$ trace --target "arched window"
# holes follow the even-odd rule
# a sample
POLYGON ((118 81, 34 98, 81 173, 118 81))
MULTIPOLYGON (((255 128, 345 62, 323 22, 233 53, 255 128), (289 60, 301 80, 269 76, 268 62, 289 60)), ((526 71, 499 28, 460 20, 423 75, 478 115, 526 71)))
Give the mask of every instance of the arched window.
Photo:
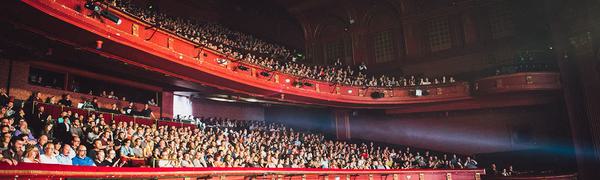
POLYGON ((371 56, 374 60, 375 63, 383 63, 397 61, 401 54, 402 50, 400 45, 402 40, 400 31, 400 20, 397 18, 399 13, 393 8, 393 5, 386 1, 377 1, 379 2, 371 7, 370 11, 370 16, 368 25, 370 46, 371 50, 371 56))
POLYGON ((331 64, 338 59, 346 64, 353 64, 352 53, 352 44, 350 36, 347 30, 347 25, 338 19, 331 17, 322 21, 325 25, 322 29, 319 34, 319 38, 323 52, 323 62, 327 64, 331 64))
POLYGON ((388 31, 384 31, 376 33, 373 37, 374 52, 375 58, 375 62, 378 63, 390 62, 390 61, 394 60, 395 56, 394 48, 393 37, 391 30, 386 30, 388 31))
POLYGON ((448 18, 446 17, 440 17, 442 18, 437 18, 430 20, 427 24, 428 36, 430 48, 431 51, 434 52, 450 49, 452 45, 448 18))
POLYGON ((510 36, 514 34, 513 14, 510 10, 508 3, 504 2, 500 2, 499 4, 491 6, 489 13, 490 28, 491 34, 493 39, 498 39, 510 36))

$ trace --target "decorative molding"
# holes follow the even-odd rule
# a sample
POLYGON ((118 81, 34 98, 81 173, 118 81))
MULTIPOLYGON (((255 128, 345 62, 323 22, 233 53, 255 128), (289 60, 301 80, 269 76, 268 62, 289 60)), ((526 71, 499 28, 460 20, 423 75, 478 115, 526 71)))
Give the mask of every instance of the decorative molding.
POLYGON ((530 85, 534 83, 533 78, 531 75, 527 75, 529 76, 526 76, 526 84, 530 85))
POLYGON ((168 39, 167 46, 170 50, 174 50, 175 43, 173 38, 169 37, 170 38, 166 38, 168 39))
POLYGON ((137 24, 132 24, 132 35, 136 37, 139 37, 139 25, 137 24))
POLYGON ((497 79, 496 82, 496 88, 503 88, 503 83, 502 79, 497 79))

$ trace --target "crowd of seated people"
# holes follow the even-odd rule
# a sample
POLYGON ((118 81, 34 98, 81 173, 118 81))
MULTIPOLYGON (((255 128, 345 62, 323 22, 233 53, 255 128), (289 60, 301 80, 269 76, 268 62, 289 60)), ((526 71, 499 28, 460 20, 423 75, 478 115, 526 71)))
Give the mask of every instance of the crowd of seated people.
POLYGON ((508 168, 505 168, 501 170, 503 171, 499 171, 496 164, 495 163, 491 163, 489 168, 486 169, 486 175, 491 176, 515 176, 519 175, 519 172, 515 171, 513 166, 512 165, 508 165, 508 168))
MULTIPOLYGON (((121 99, 119 99, 119 97, 115 95, 115 92, 111 90, 107 94, 107 91, 102 91, 98 96, 110 99, 120 100, 124 101, 127 101, 127 98, 124 96, 123 95, 121 99)), ((146 103, 147 104, 153 106, 158 106, 154 98, 150 98, 146 103)), ((93 92, 93 91, 90 90, 89 95, 96 95, 93 92)))
MULTIPOLYGON (((33 85, 48 87, 53 88, 60 89, 64 88, 63 85, 56 85, 56 82, 54 82, 54 86, 50 86, 46 84, 44 84, 42 80, 45 78, 48 79, 53 77, 45 75, 39 74, 30 73, 30 77, 29 83, 33 85)), ((107 91, 105 90, 98 94, 94 93, 91 89, 87 93, 88 95, 97 96, 105 98, 124 101, 128 101, 128 98, 126 96, 122 96, 119 98, 113 90, 107 91)), ((70 85, 71 87, 67 89, 73 92, 79 93, 80 92, 82 93, 78 84, 77 81, 73 80, 70 85)), ((58 104, 59 98, 65 99, 65 97, 60 97, 50 96, 43 102, 53 104, 58 104)), ((146 103, 152 106, 158 106, 158 104, 154 98, 149 98, 146 103)), ((92 98, 94 99, 89 100, 96 100, 96 98, 92 98)), ((97 105, 96 108, 97 110, 97 105)))
MULTIPOLYGON (((97 111, 106 112, 114 114, 121 114, 133 116, 138 116, 149 117, 153 119, 157 119, 148 104, 147 102, 142 109, 138 109, 133 102, 130 102, 125 106, 121 108, 116 103, 112 103, 109 109, 99 107, 98 100, 95 96, 91 99, 84 99, 80 106, 74 105, 70 94, 62 94, 61 99, 57 99, 56 96, 50 96, 43 100, 41 92, 35 92, 27 99, 25 104, 42 103, 67 107, 75 107, 87 110, 93 111, 97 111)), ((4 91, 2 88, 0 91, 4 91)), ((9 104, 13 102, 9 102, 9 104)))
MULTIPOLYGON (((8 115, 2 110, 0 131, 3 137, 0 143, 1 163, 16 164, 21 162, 72 165, 81 166, 111 166, 115 167, 128 166, 175 167, 222 167, 311 168, 362 169, 460 168, 477 168, 477 162, 470 157, 462 158, 456 155, 432 155, 428 151, 421 153, 407 148, 397 149, 378 146, 371 143, 357 144, 327 139, 323 134, 296 131, 281 124, 269 123, 262 121, 235 121, 227 119, 201 118, 202 125, 197 128, 137 124, 133 122, 118 122, 93 114, 87 117, 64 111, 59 118, 44 117, 44 111, 39 109, 31 115, 8 115)), ((7 103, 2 109, 7 109, 11 105, 7 103)))
POLYGON ((139 18, 144 21, 177 34, 184 38, 219 52, 233 58, 274 70, 302 77, 325 81, 332 83, 339 84, 370 87, 399 87, 425 85, 454 83, 455 79, 450 76, 445 76, 432 78, 428 77, 410 76, 395 77, 383 75, 378 77, 374 76, 370 76, 366 74, 367 66, 363 63, 354 68, 343 65, 338 58, 332 66, 312 66, 297 62, 296 51, 288 49, 283 46, 266 42, 250 35, 233 31, 217 24, 188 19, 172 17, 156 11, 155 9, 138 7, 129 0, 110 0, 111 3, 119 9, 139 18))

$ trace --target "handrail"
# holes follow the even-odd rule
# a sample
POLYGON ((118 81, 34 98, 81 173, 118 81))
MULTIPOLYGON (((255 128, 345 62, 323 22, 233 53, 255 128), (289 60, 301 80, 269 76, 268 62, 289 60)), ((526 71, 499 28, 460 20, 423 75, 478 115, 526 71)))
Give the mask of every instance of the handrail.
POLYGON ((577 179, 578 174, 577 173, 573 173, 571 174, 530 174, 526 175, 506 176, 494 176, 488 175, 482 176, 485 178, 483 179, 496 180, 533 180, 537 179, 542 180, 556 180, 577 179))
POLYGON ((519 72, 521 73, 507 74, 487 77, 479 79, 474 83, 475 89, 475 93, 480 94, 501 93, 510 92, 529 91, 542 90, 547 91, 558 90, 562 87, 559 73, 555 72, 519 72))
POLYGON ((431 179, 437 177, 452 177, 452 179, 479 179, 481 175, 485 174, 484 169, 407 169, 399 170, 395 169, 377 170, 357 170, 335 169, 297 168, 223 168, 219 167, 207 168, 149 168, 105 167, 75 166, 47 164, 39 164, 21 163, 15 166, 11 166, 6 164, 0 164, 0 178, 30 177, 77 178, 143 178, 166 177, 220 177, 233 176, 254 177, 258 176, 277 177, 286 176, 290 177, 295 176, 301 176, 305 178, 308 176, 352 176, 369 177, 376 176, 385 177, 389 175, 395 176, 418 177, 423 176, 423 179, 431 179))

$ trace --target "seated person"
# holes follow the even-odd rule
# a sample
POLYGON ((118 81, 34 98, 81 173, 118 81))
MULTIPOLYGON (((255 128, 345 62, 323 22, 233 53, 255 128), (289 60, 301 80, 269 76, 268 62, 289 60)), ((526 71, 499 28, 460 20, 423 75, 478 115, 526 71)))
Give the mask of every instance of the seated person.
POLYGON ((106 111, 106 112, 114 114, 121 114, 121 112, 118 107, 116 103, 112 103, 114 104, 111 104, 111 108, 107 110, 106 111))
POLYGON ((28 163, 40 163, 40 155, 39 150, 36 146, 32 145, 26 145, 26 147, 25 154, 23 158, 23 162, 28 163))
POLYGON ((46 164, 59 164, 57 157, 56 159, 55 151, 55 147, 53 143, 45 143, 44 146, 44 154, 40 156, 40 162, 46 164))
POLYGON ((0 106, 6 106, 10 100, 10 98, 7 94, 5 89, 4 88, 0 88, 0 106))
POLYGON ((61 100, 58 102, 59 104, 60 105, 68 107, 72 107, 72 103, 70 94, 64 94, 61 100))
POLYGON ((112 163, 107 161, 106 162, 105 152, 103 150, 99 150, 101 151, 98 151, 94 159, 94 164, 95 162, 96 166, 103 167, 108 167, 112 166, 112 163))
POLYGON ((144 109, 139 112, 139 114, 140 116, 149 117, 154 119, 155 118, 154 114, 153 114, 151 109, 150 109, 148 104, 145 104, 144 107, 144 109))
POLYGON ((121 146, 120 150, 120 154, 122 158, 131 158, 135 156, 134 151, 133 153, 133 148, 131 146, 131 141, 129 139, 125 139, 122 146, 121 146))
POLYGON ((87 156, 86 157, 87 149, 84 145, 80 145, 77 149, 77 156, 75 156, 72 160, 72 165, 77 166, 96 166, 96 165, 92 159, 87 156))
POLYGON ((122 114, 130 115, 134 115, 136 110, 135 109, 134 103, 132 102, 130 102, 128 106, 123 108, 122 110, 122 114))
POLYGON ((72 165, 72 160, 70 160, 74 157, 70 157, 71 150, 71 146, 68 144, 64 144, 60 150, 60 154, 56 156, 57 163, 63 165, 72 165))
POLYGON ((157 106, 157 104, 154 99, 150 99, 148 102, 148 104, 153 106, 157 106))
POLYGON ((97 110, 98 106, 96 102, 95 104, 94 101, 98 102, 97 101, 96 97, 95 99, 94 97, 92 101, 88 100, 90 99, 85 99, 85 102, 84 100, 82 107, 81 105, 81 109, 92 110, 92 111, 97 110))
POLYGON ((25 153, 25 151, 23 151, 23 147, 24 147, 26 143, 23 139, 19 138, 13 138, 7 150, 2 151, 2 154, 0 158, 0 162, 6 163, 10 165, 17 165, 19 162, 23 162, 23 157, 25 153))

